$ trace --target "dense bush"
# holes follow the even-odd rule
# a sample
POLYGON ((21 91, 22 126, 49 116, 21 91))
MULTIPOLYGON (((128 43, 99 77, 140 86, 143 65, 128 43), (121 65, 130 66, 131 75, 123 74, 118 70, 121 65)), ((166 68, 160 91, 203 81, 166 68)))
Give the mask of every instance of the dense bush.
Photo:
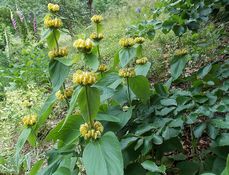
POLYGON ((35 146, 41 142, 35 139, 39 132, 39 128, 44 124, 52 110, 55 101, 57 100, 66 105, 67 109, 65 118, 47 134, 46 141, 55 141, 58 146, 48 153, 48 166, 39 170, 43 163, 44 159, 37 162, 31 170, 35 174, 57 174, 63 172, 70 174, 80 172, 90 175, 97 174, 186 174, 199 174, 207 172, 220 174, 226 165, 228 150, 228 125, 228 76, 229 61, 218 58, 204 66, 199 66, 198 70, 187 74, 185 69, 187 65, 194 57, 186 48, 179 48, 174 51, 170 63, 170 70, 171 76, 165 84, 157 83, 151 86, 146 76, 151 66, 144 54, 144 38, 137 36, 133 38, 122 38, 119 43, 121 47, 114 58, 114 63, 112 67, 105 66, 100 50, 100 44, 103 37, 101 28, 103 17, 94 15, 91 19, 94 24, 96 32, 90 35, 91 39, 81 38, 77 39, 73 45, 77 49, 78 57, 82 59, 84 63, 83 70, 77 70, 72 76, 73 86, 66 87, 65 81, 75 60, 68 56, 68 51, 64 48, 60 47, 59 43, 61 22, 54 24, 51 20, 57 20, 57 12, 53 10, 55 5, 50 3, 48 7, 53 14, 45 18, 45 25, 48 29, 47 42, 50 50, 48 54, 50 58, 49 70, 53 91, 38 116, 29 114, 22 119, 25 127, 16 146, 16 164, 20 166, 19 162, 20 152, 27 139, 31 145, 35 146))
MULTIPOLYGON (((49 78, 40 71, 48 70, 43 67, 31 67, 31 65, 11 69, 16 73, 13 80, 18 84, 26 82, 27 78, 46 84, 48 79, 51 83, 51 90, 47 88, 50 95, 39 112, 30 108, 34 106, 29 101, 25 103, 28 111, 22 118, 23 129, 15 148, 15 155, 10 159, 6 160, 0 157, 0 166, 6 169, 10 169, 10 173, 18 174, 55 175, 61 174, 114 175, 157 175, 161 174, 176 175, 227 175, 229 171, 229 136, 228 131, 229 127, 229 72, 227 27, 225 21, 226 12, 228 1, 181 1, 183 0, 155 1, 155 9, 143 9, 139 7, 135 10, 136 16, 144 11, 153 12, 148 16, 154 18, 138 23, 141 18, 136 19, 136 24, 128 28, 126 36, 122 38, 119 29, 115 36, 108 38, 104 33, 103 25, 108 19, 99 15, 95 15, 91 18, 92 24, 86 34, 78 35, 73 45, 74 49, 67 47, 59 41, 66 36, 65 31, 68 11, 57 4, 48 4, 48 12, 44 18, 45 34, 42 39, 46 40, 49 51, 43 48, 36 47, 34 54, 36 58, 40 53, 43 61, 45 57, 47 63, 41 64, 37 59, 32 65, 42 65, 48 67, 49 78), (49 115, 57 115, 60 119, 47 134, 45 123, 50 120, 49 115), (41 145, 51 143, 46 154, 40 153, 38 149, 41 145), (36 162, 31 161, 31 155, 23 153, 29 148, 33 148, 36 162), (157 71, 155 64, 164 65, 164 69, 157 71), (25 68, 33 72, 34 76, 25 71, 20 69, 25 68), (104 52, 102 48, 111 48, 112 51, 104 52), (154 41, 158 40, 157 46, 151 46, 154 41), (190 27, 191 23, 196 28, 190 27), (102 46, 106 44, 113 46, 102 46), (220 13, 222 18, 218 18, 220 13), (163 73, 159 76, 159 71, 163 73)), ((31 61, 31 49, 21 51, 26 63, 31 61)), ((92 1, 103 11, 104 6, 100 4, 107 1, 92 1)), ((131 9, 127 6, 127 11, 131 9)))

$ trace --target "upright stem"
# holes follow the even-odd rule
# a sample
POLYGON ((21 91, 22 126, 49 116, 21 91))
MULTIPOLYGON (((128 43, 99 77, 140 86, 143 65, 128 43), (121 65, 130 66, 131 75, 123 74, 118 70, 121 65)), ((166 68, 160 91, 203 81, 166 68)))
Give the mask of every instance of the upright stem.
POLYGON ((131 102, 131 98, 130 89, 128 76, 126 79, 127 83, 127 87, 128 97, 129 105, 132 106, 131 102))
POLYGON ((88 101, 89 103, 88 90, 88 86, 85 86, 86 94, 87 105, 88 111, 89 121, 91 126, 93 126, 93 122, 91 117, 91 113, 89 104, 88 101))
POLYGON ((53 29, 53 34, 56 44, 57 50, 59 50, 59 46, 56 35, 55 34, 54 30, 53 29))
POLYGON ((100 24, 96 23, 96 31, 98 37, 99 31, 99 25, 100 24))
POLYGON ((97 45, 97 49, 99 61, 101 61, 101 56, 99 44, 97 45))
POLYGON ((181 45, 181 37, 179 37, 178 40, 178 49, 180 49, 181 45))

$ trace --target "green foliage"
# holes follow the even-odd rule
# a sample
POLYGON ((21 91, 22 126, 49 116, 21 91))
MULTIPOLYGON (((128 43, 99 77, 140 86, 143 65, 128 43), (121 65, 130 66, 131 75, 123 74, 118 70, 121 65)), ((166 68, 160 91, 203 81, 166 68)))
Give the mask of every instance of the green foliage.
POLYGON ((98 89, 94 87, 83 87, 80 92, 78 98, 79 107, 83 117, 85 121, 89 122, 91 117, 91 120, 93 120, 98 112, 100 104, 100 93, 98 89))
POLYGON ((0 58, 0 60, 4 60, 6 61, 5 65, 0 63, 1 77, 1 86, 5 87, 10 85, 18 87, 26 87, 26 85, 30 83, 34 83, 41 84, 48 83, 47 77, 48 73, 46 69, 43 67, 48 65, 47 57, 42 49, 38 47, 36 48, 31 47, 33 46, 28 46, 19 49, 15 51, 11 54, 12 56, 8 59, 4 54, 4 56, 0 58))
POLYGON ((83 154, 83 161, 85 165, 86 171, 88 175, 99 174, 103 175, 112 174, 118 174, 123 175, 123 161, 119 142, 115 135, 111 132, 106 132, 108 133, 104 134, 102 138, 98 141, 90 143, 86 146, 84 151, 83 154))
MULTIPOLYGON (((199 55, 205 52, 196 52, 199 48, 190 46, 190 51, 184 55, 174 54, 174 49, 182 47, 182 39, 190 41, 188 37, 194 37, 186 29, 195 30, 188 27, 190 19, 185 17, 184 11, 198 17, 194 20, 201 26, 213 10, 213 5, 218 2, 206 3, 209 1, 184 1, 168 1, 156 2, 156 6, 161 8, 155 13, 167 13, 166 20, 160 21, 153 20, 140 24, 126 34, 133 36, 144 36, 152 39, 158 29, 165 33, 171 31, 180 38, 169 42, 174 42, 171 48, 161 48, 161 53, 172 52, 172 58, 168 62, 168 66, 166 70, 170 70, 168 77, 165 77, 166 83, 156 81, 146 77, 150 69, 151 63, 136 66, 135 61, 138 57, 145 55, 145 50, 151 48, 146 40, 141 49, 138 44, 128 48, 122 49, 114 47, 115 58, 114 65, 104 72, 97 70, 98 65, 107 61, 100 52, 101 42, 95 43, 90 54, 78 50, 77 58, 82 58, 84 64, 81 68, 85 71, 97 71, 97 79, 96 84, 92 81, 94 77, 72 77, 80 79, 73 86, 73 94, 68 99, 65 95, 63 100, 58 102, 59 98, 56 92, 64 93, 67 84, 71 84, 68 78, 70 77, 77 61, 69 57, 55 58, 49 61, 49 70, 52 87, 51 93, 42 108, 38 113, 38 120, 35 125, 24 129, 16 147, 18 155, 27 139, 32 146, 38 146, 44 142, 38 137, 45 123, 54 110, 54 106, 60 102, 61 119, 47 135, 45 141, 54 141, 53 145, 45 156, 30 169, 22 155, 17 160, 18 167, 24 174, 24 169, 39 175, 78 174, 98 175, 115 174, 144 174, 148 175, 155 174, 176 174, 180 175, 215 174, 227 173, 227 166, 226 160, 229 152, 228 125, 229 121, 228 110, 229 89, 228 74, 229 63, 228 59, 222 59, 215 55, 213 60, 197 65, 194 71, 187 73, 193 60, 198 62, 199 55), (118 73, 120 68, 129 68, 134 67, 137 75, 121 77, 118 73), (99 135, 94 135, 98 130, 99 126, 99 135), (62 61, 66 58, 72 61, 62 61), (48 162, 43 165, 45 158, 48 162)), ((45 36, 50 48, 58 49, 62 34, 61 30, 50 28, 50 35, 45 36)), ((166 44, 169 39, 164 35, 166 39, 162 39, 160 42, 166 44)), ((223 40, 221 31, 215 35, 223 40)), ((218 48, 222 53, 226 50, 218 48)))

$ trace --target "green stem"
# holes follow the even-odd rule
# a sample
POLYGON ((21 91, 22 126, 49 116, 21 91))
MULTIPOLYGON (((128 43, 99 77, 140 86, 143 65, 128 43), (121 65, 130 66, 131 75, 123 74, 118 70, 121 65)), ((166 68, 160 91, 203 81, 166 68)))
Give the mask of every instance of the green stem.
POLYGON ((56 35, 55 34, 54 30, 53 29, 53 34, 56 44, 57 50, 59 50, 59 46, 56 35))
POLYGON ((96 31, 98 37, 99 31, 99 24, 97 22, 96 27, 96 31))
POLYGON ((93 121, 91 117, 91 113, 89 103, 88 104, 89 100, 88 91, 88 86, 85 86, 86 92, 86 97, 87 103, 88 113, 90 125, 93 126, 93 121))
POLYGON ((181 37, 179 37, 178 40, 178 49, 180 49, 181 45, 181 37))
POLYGON ((97 46, 97 50, 98 54, 99 62, 101 62, 101 56, 99 44, 97 46))
POLYGON ((129 78, 128 77, 126 78, 127 84, 127 89, 128 95, 129 105, 132 106, 131 101, 130 87, 129 84, 129 78))

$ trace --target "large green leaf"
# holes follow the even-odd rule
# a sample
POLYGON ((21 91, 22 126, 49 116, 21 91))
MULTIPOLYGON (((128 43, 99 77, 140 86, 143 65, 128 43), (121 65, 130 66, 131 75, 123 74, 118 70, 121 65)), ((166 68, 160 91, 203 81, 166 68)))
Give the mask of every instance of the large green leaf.
POLYGON ((193 132, 195 137, 198 138, 200 138, 202 135, 207 126, 206 123, 201 123, 201 124, 197 126, 194 128, 194 132, 193 132))
POLYGON ((115 116, 108 114, 98 113, 96 117, 96 120, 102 121, 106 121, 120 123, 120 119, 115 116))
POLYGON ((118 74, 114 72, 111 72, 107 74, 94 85, 96 87, 104 87, 102 86, 109 87, 115 89, 120 83, 121 85, 122 79, 118 74))
POLYGON ((79 129, 81 124, 84 123, 82 117, 74 115, 70 116, 69 116, 67 120, 64 119, 60 122, 59 122, 57 126, 52 129, 46 137, 47 142, 48 141, 52 140, 56 141, 57 139, 61 140, 66 144, 68 144, 74 142, 78 138, 80 134, 79 129), (65 122, 65 125, 62 124, 65 122))
POLYGON ((35 163, 30 171, 29 175, 37 175, 37 174, 41 167, 44 162, 44 160, 42 159, 40 160, 35 163))
POLYGON ((197 171, 198 173, 199 167, 200 166, 197 162, 191 161, 182 161, 184 162, 180 162, 177 164, 177 168, 181 169, 180 170, 180 175, 196 175, 197 171))
POLYGON ((19 156, 19 154, 23 147, 27 139, 32 131, 32 129, 30 128, 25 128, 20 135, 16 144, 16 156, 19 156))
POLYGON ((199 71, 198 76, 202 79, 210 72, 212 68, 212 64, 210 64, 206 66, 199 71))
POLYGON ((71 171, 67 168, 65 167, 60 167, 55 171, 56 172, 51 175, 72 175, 71 171))
POLYGON ((95 118, 97 113, 99 109, 100 103, 100 92, 97 88, 93 87, 86 86, 82 88, 78 96, 77 102, 78 101, 81 113, 86 121, 88 122, 90 118, 93 119, 95 118))
POLYGON ((50 78, 52 83, 53 91, 55 91, 59 90, 69 73, 70 69, 71 68, 67 66, 60 62, 56 60, 52 60, 51 62, 50 60, 49 68, 50 78))
POLYGON ((102 138, 97 141, 89 143, 84 150, 83 155, 83 163, 86 169, 87 175, 123 175, 123 162, 120 144, 114 133, 110 132, 108 132, 102 136, 102 138))
POLYGON ((217 146, 229 146, 229 133, 223 133, 216 139, 216 143, 219 145, 217 146))
POLYGON ((63 127, 68 119, 69 116, 71 115, 75 108, 77 103, 78 96, 82 87, 81 86, 77 86, 74 90, 74 92, 73 92, 69 106, 69 108, 66 115, 65 120, 62 127, 63 127))
POLYGON ((95 71, 98 69, 99 65, 99 61, 97 55, 92 52, 88 54, 85 54, 84 56, 84 60, 87 66, 88 66, 95 71))
POLYGON ((44 104, 39 115, 38 121, 38 125, 37 123, 35 130, 35 133, 37 133, 39 127, 43 125, 52 111, 52 107, 56 99, 55 92, 53 92, 48 98, 44 104))
POLYGON ((132 47, 133 48, 124 48, 119 51, 119 58, 121 67, 125 67, 128 63, 136 57, 136 48, 132 47))
POLYGON ((229 155, 228 155, 225 169, 224 170, 221 174, 222 175, 229 175, 229 155))
POLYGON ((142 65, 136 65, 136 68, 135 69, 136 75, 141 75, 146 76, 148 73, 150 69, 151 65, 150 61, 149 63, 148 61, 146 64, 142 65))
POLYGON ((177 106, 177 104, 176 100, 171 98, 166 98, 168 99, 164 99, 160 100, 161 105, 166 106, 177 106))
POLYGON ((141 165, 143 166, 143 168, 151 172, 157 173, 161 173, 165 174, 166 169, 165 165, 158 166, 153 162, 149 160, 144 161, 141 165))
POLYGON ((168 88, 162 84, 158 83, 154 84, 155 91, 158 95, 163 96, 167 96, 168 94, 168 88))
POLYGON ((146 101, 150 98, 150 93, 151 95, 150 88, 150 84, 147 78, 141 75, 131 78, 128 78, 129 84, 129 85, 131 89, 137 97, 141 99, 141 100, 145 102, 146 101))
POLYGON ((174 57, 171 63, 170 70, 171 74, 173 78, 173 80, 175 80, 182 74, 183 70, 184 69, 186 64, 189 60, 189 57, 187 56, 183 56, 181 57, 174 57))
POLYGON ((185 33, 186 29, 184 26, 178 25, 174 25, 173 28, 173 32, 174 32, 176 36, 181 36, 185 33))
POLYGON ((51 31, 47 37, 47 42, 49 49, 52 49, 57 47, 56 42, 57 40, 57 43, 60 37, 60 31, 57 29, 53 29, 52 32, 51 31))

